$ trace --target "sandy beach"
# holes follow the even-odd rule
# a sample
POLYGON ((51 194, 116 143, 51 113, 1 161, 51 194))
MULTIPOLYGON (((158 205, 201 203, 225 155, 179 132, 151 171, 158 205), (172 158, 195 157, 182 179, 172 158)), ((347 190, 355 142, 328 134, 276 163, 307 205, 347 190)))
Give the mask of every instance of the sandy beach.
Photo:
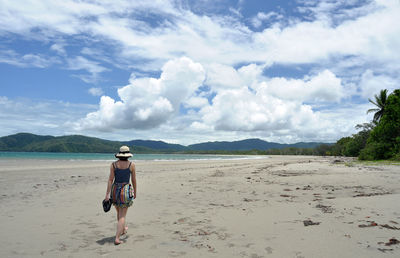
POLYGON ((136 162, 138 187, 138 195, 127 215, 129 229, 120 246, 113 245, 116 225, 115 211, 103 212, 101 202, 104 197, 109 170, 109 162, 99 161, 0 160, 0 220, 1 230, 0 257, 122 257, 226 257, 400 257, 400 195, 400 166, 369 166, 328 157, 273 156, 261 159, 190 161, 140 161, 136 162))

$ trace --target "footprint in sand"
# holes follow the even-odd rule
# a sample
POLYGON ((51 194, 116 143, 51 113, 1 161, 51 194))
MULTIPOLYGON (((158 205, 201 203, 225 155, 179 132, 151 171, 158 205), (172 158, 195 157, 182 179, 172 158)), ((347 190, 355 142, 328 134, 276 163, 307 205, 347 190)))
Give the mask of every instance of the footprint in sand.
POLYGON ((170 251, 169 254, 169 256, 173 257, 177 257, 186 255, 186 252, 180 251, 182 252, 170 251))
POLYGON ((265 250, 266 250, 268 254, 272 254, 273 249, 270 247, 266 247, 265 250))

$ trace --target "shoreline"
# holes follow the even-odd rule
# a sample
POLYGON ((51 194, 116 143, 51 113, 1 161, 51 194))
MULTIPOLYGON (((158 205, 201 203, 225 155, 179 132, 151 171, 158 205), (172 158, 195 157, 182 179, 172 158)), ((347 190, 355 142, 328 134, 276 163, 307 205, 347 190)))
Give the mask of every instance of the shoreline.
POLYGON ((85 161, 70 162, 66 161, 54 162, 36 160, 31 162, 0 162, 0 202, 4 208, 0 212, 1 238, 0 257, 52 257, 57 256, 88 257, 98 256, 113 257, 122 255, 142 257, 368 257, 388 256, 397 257, 400 253, 400 244, 385 245, 393 238, 400 239, 400 204, 398 204, 400 175, 396 166, 367 166, 359 163, 349 167, 342 163, 334 163, 334 157, 296 156, 271 156, 267 159, 174 161, 137 161, 138 198, 128 212, 127 218, 129 230, 123 244, 115 247, 112 240, 115 235, 115 210, 105 214, 100 205, 104 197, 110 161, 89 162, 85 161))
MULTIPOLYGON (((94 153, 75 153, 41 152, 0 152, 0 161, 5 160, 32 160, 55 161, 104 161, 111 162, 115 159, 114 154, 94 153)), ((134 154, 132 161, 141 161, 145 160, 150 161, 170 161, 191 160, 195 161, 200 160, 226 160, 249 159, 267 158, 267 155, 258 155, 236 154, 189 154, 175 153, 159 154, 153 153, 155 154, 134 154)))

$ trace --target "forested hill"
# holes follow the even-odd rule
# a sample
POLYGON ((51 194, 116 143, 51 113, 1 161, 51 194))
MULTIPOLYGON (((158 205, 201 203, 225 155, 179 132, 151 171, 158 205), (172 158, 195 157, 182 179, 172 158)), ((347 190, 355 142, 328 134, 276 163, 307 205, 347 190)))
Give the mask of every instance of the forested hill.
POLYGON ((280 149, 291 147, 302 148, 313 148, 324 143, 311 142, 307 143, 302 142, 293 144, 283 144, 271 142, 264 141, 259 139, 245 139, 247 140, 235 141, 232 142, 224 141, 208 142, 190 145, 188 147, 189 149, 194 150, 220 150, 235 151, 240 150, 238 151, 257 149, 257 150, 280 149))
POLYGON ((283 144, 268 142, 258 139, 252 139, 230 142, 210 142, 195 144, 187 146, 176 144, 171 144, 161 141, 142 140, 122 141, 110 141, 97 138, 78 135, 62 136, 43 136, 26 133, 19 133, 13 135, 0 137, 0 151, 15 151, 38 152, 59 152, 92 153, 115 153, 121 145, 133 146, 134 153, 167 153, 182 152, 205 151, 247 151, 256 149, 258 150, 281 149, 290 147, 305 148, 313 148, 323 143, 308 143, 283 144))
POLYGON ((116 141, 110 141, 89 137, 77 135, 55 137, 53 136, 42 136, 26 133, 21 133, 13 135, 7 136, 0 138, 0 151, 16 151, 39 152, 64 152, 97 153, 111 153, 116 151, 120 147, 121 143, 116 141))

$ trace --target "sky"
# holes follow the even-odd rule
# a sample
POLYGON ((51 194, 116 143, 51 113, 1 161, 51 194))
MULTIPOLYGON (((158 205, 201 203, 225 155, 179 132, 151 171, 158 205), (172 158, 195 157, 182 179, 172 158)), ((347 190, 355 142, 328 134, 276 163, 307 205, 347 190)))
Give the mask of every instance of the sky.
POLYGON ((310 142, 335 142, 342 137, 356 133, 355 125, 371 121, 373 114, 366 114, 367 110, 375 107, 367 101, 383 89, 393 90, 400 87, 400 0, 297 0, 290 1, 268 0, 155 0, 151 1, 95 0, 18 0, 0 0, 0 136, 23 132, 54 136, 78 134, 112 140, 151 139, 187 145, 207 141, 230 141, 254 138, 281 143, 310 142))

